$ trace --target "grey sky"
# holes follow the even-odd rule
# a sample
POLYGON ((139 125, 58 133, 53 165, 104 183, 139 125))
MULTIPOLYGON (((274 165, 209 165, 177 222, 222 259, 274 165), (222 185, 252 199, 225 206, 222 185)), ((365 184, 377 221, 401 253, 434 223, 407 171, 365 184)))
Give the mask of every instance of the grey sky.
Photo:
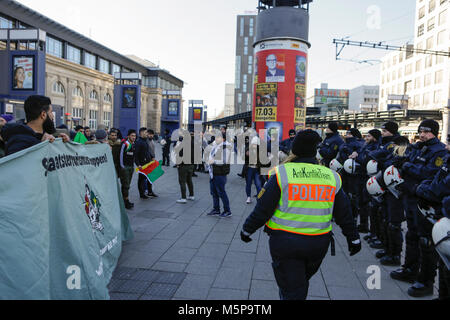
MULTIPOLYGON (((256 8, 258 0, 231 0, 226 1, 212 0, 176 0, 172 1, 138 0, 119 1, 95 0, 62 1, 58 0, 18 0, 23 4, 87 36, 91 33, 94 40, 122 54, 134 54, 158 64, 185 81, 184 100, 203 99, 211 109, 220 109, 224 106, 225 83, 233 83, 235 72, 235 51, 236 15, 256 8)), ((362 84, 375 85, 379 83, 379 65, 372 66, 335 60, 335 49, 331 39, 349 36, 351 40, 374 41, 387 41, 391 44, 402 44, 409 40, 413 42, 414 28, 415 0, 403 0, 399 1, 385 0, 372 1, 366 0, 315 0, 311 6, 310 41, 312 45, 310 52, 308 88, 308 96, 323 82, 328 82, 331 88, 350 89, 362 84), (367 11, 370 6, 376 6, 380 9, 381 29, 368 29, 367 22, 370 17, 367 11)), ((373 49, 348 48, 343 51, 342 58, 361 60, 380 59, 387 52, 373 49)))

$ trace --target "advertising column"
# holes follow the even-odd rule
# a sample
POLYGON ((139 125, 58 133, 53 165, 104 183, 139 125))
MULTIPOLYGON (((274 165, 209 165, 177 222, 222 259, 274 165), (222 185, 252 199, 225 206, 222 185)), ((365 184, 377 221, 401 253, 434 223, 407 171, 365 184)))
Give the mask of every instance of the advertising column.
POLYGON ((308 50, 308 45, 300 41, 292 40, 271 40, 259 43, 255 48, 255 78, 253 120, 256 124, 256 130, 276 128, 280 129, 280 134, 284 139, 288 137, 289 130, 294 129, 297 131, 304 130, 306 125, 306 82, 308 50))

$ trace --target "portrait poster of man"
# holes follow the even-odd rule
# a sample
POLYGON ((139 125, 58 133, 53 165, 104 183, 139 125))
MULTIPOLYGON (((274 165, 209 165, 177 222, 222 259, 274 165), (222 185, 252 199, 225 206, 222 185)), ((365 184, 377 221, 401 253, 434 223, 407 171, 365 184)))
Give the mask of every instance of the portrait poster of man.
POLYGON ((275 83, 284 83, 285 81, 285 70, 286 66, 285 59, 285 55, 283 54, 269 54, 266 58, 266 65, 267 69, 266 74, 266 82, 275 83))
POLYGON ((123 108, 136 108, 136 97, 137 89, 135 88, 124 88, 123 91, 123 108))
POLYGON ((296 59, 296 83, 302 84, 304 85, 306 84, 306 80, 307 62, 306 57, 302 56, 297 56, 296 59))
POLYGON ((275 83, 263 83, 256 85, 256 111, 255 116, 256 122, 275 121, 277 120, 278 92, 278 85, 275 83))
POLYGON ((12 88, 15 90, 34 90, 34 57, 30 56, 22 56, 18 57, 13 57, 13 63, 12 88))

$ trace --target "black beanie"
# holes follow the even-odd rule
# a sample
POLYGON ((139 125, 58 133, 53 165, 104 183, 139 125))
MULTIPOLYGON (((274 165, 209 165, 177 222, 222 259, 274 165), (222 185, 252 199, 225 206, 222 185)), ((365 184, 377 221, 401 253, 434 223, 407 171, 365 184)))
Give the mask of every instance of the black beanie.
POLYGON ((358 129, 354 128, 350 129, 349 131, 352 135, 354 137, 358 139, 362 139, 362 135, 358 129))
POLYGON ((328 128, 335 133, 339 132, 338 131, 338 124, 334 122, 333 122, 329 124, 328 128))
POLYGON ((437 122, 433 120, 425 120, 420 124, 419 129, 419 133, 422 131, 427 131, 431 132, 437 137, 439 134, 440 127, 438 122, 437 122))
POLYGON ((292 147, 292 153, 298 157, 303 158, 314 158, 317 154, 317 147, 322 140, 318 133, 312 130, 305 130, 300 132, 299 132, 294 140, 292 147))
POLYGON ((381 131, 377 129, 372 129, 374 130, 369 131, 369 134, 375 138, 377 140, 379 140, 381 137, 381 131))
POLYGON ((382 127, 382 129, 384 129, 388 131, 392 134, 394 135, 398 134, 399 127, 397 123, 393 122, 386 122, 382 127))
POLYGON ((289 132, 289 135, 296 135, 296 131, 293 129, 292 128, 289 132))

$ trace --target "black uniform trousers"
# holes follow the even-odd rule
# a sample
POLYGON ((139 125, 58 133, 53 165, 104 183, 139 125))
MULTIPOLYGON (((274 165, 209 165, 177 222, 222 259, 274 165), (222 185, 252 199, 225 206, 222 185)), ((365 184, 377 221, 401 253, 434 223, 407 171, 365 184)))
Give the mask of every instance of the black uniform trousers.
POLYGON ((406 215, 407 226, 406 243, 406 252, 404 268, 408 268, 417 273, 419 270, 420 265, 419 261, 420 257, 419 246, 418 221, 418 215, 419 215, 417 203, 417 197, 409 195, 405 195, 403 199, 406 215))
POLYGON ((387 215, 388 219, 387 222, 388 248, 387 253, 391 256, 400 256, 403 249, 403 235, 401 226, 405 219, 404 206, 402 200, 397 198, 389 192, 386 195, 386 201, 387 215))
POLYGON ((165 165, 169 166, 170 164, 170 148, 163 148, 163 161, 162 165, 165 166, 165 165))
POLYGON ((271 233, 269 242, 271 255, 273 260, 273 268, 275 277, 280 290, 280 296, 281 300, 306 300, 309 289, 309 281, 318 271, 328 251, 331 240, 331 234, 316 236, 306 236, 288 233, 288 232, 275 231, 271 233))
POLYGON ((356 222, 359 215, 360 209, 361 177, 360 175, 351 175, 345 172, 342 172, 341 175, 343 182, 343 190, 346 192, 350 199, 352 210, 353 218, 356 222))

